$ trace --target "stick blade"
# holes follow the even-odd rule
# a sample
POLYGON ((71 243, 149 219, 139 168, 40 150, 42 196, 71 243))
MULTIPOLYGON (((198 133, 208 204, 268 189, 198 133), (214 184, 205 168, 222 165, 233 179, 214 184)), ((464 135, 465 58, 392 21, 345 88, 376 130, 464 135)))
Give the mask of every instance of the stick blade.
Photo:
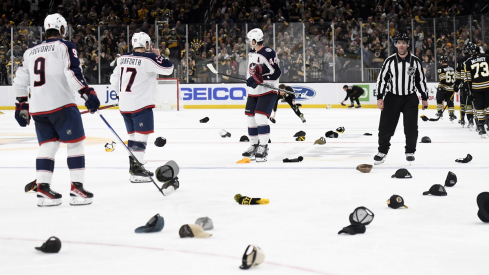
POLYGON ((429 121, 437 121, 440 119, 438 118, 434 119, 436 118, 430 118, 429 121))
POLYGON ((217 71, 211 63, 208 63, 207 66, 212 73, 217 74, 218 72, 217 71))
POLYGON ((422 115, 420 116, 423 121, 428 121, 429 119, 424 115, 422 115))

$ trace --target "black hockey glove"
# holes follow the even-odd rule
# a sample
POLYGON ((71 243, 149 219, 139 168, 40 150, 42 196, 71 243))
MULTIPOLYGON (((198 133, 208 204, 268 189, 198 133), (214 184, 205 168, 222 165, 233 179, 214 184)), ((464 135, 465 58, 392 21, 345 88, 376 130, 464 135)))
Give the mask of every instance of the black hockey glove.
POLYGON ((22 98, 17 98, 19 102, 20 103, 15 103, 15 118, 21 127, 25 127, 30 124, 30 121, 31 117, 29 113, 29 103, 27 103, 27 98, 21 97, 22 98))
POLYGON ((265 204, 269 204, 269 199, 257 198, 253 198, 245 196, 243 196, 240 194, 236 194, 234 198, 237 203, 244 205, 248 205, 265 204))
POLYGON ((86 100, 85 104, 86 108, 91 112, 89 113, 95 113, 98 109, 100 106, 100 102, 94 89, 87 86, 87 87, 79 90, 80 96, 86 100))
POLYGON ((454 85, 453 88, 456 93, 459 91, 459 85, 454 85))

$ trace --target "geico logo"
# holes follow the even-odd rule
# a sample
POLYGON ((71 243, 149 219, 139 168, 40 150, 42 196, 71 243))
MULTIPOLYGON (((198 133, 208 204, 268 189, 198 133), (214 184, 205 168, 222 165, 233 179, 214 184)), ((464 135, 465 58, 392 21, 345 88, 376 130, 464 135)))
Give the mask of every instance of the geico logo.
POLYGON ((307 100, 312 98, 316 95, 316 91, 315 90, 308 87, 300 86, 292 86, 296 96, 296 100, 307 100))
POLYGON ((216 88, 208 87, 197 87, 193 88, 181 88, 183 95, 183 100, 243 100, 246 96, 246 89, 242 87, 235 87, 231 88, 223 87, 214 87, 216 88))

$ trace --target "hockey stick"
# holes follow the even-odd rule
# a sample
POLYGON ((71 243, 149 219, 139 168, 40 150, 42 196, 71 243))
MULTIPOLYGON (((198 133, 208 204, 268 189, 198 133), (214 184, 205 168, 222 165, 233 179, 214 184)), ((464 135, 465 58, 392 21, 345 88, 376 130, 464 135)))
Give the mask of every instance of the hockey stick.
MULTIPOLYGON (((102 106, 101 108, 100 106, 98 110, 101 110, 109 108, 116 107, 118 106, 118 103, 117 104, 102 106)), ((81 114, 85 114, 91 112, 88 110, 81 112, 81 114)))
MULTIPOLYGON (((110 125, 100 112, 97 110, 96 112, 104 122, 111 131, 121 143, 131 156, 132 156, 139 166, 143 166, 142 164, 135 156, 123 141, 115 131, 110 125)), ((166 196, 161 188, 157 185, 152 176, 149 176, 149 177, 153 183, 158 189, 163 196, 166 196)), ((82 94, 82 97, 86 100, 87 100, 87 96, 84 94, 82 94)))
MULTIPOLYGON (((245 83, 248 81, 245 79, 241 78, 226 74, 218 72, 211 63, 208 63, 207 66, 211 72, 217 75, 220 75, 232 78, 240 81, 245 83)), ((271 85, 265 84, 261 83, 263 84, 257 84, 260 86, 266 87, 271 89, 274 90, 280 91, 289 94, 295 95, 295 92, 291 92, 287 90, 278 88, 271 85)))
MULTIPOLYGON (((424 115, 422 115, 420 116, 423 121, 438 121, 442 116, 445 110, 447 109, 448 105, 445 105, 444 109, 443 107, 442 115, 441 115, 437 118, 429 118, 429 119, 424 115)), ((450 98, 450 100, 453 100, 454 94, 453 92, 450 98)))

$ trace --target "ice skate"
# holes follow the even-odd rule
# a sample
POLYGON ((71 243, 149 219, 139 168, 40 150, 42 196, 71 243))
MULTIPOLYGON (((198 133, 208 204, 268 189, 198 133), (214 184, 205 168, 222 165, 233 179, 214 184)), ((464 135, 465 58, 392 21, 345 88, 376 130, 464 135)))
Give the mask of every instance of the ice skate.
POLYGON ((242 154, 243 157, 250 158, 252 160, 254 160, 259 144, 253 144, 243 153, 242 154))
POLYGON ((449 119, 452 123, 458 118, 452 113, 450 113, 449 115, 449 119))
POLYGON ((352 105, 348 106, 348 108, 354 108, 354 104, 350 104, 352 105))
POLYGON ((259 145, 255 156, 256 162, 265 162, 267 161, 268 149, 268 145, 259 145))
POLYGON ((407 162, 408 160, 409 165, 411 165, 413 161, 414 163, 415 159, 414 153, 406 153, 405 155, 406 157, 407 162))
POLYGON ((465 121, 462 117, 461 121, 460 119, 458 123, 462 126, 463 129, 465 126, 465 121))
POLYGON ((306 121, 306 119, 305 119, 303 114, 301 114, 300 117, 301 120, 304 124, 306 121))
POLYGON ((441 111, 437 111, 436 116, 440 118, 443 118, 443 112, 441 111))
POLYGON ((40 207, 53 206, 57 206, 61 204, 62 203, 61 199, 62 195, 50 189, 50 184, 46 183, 39 183, 37 189, 37 193, 38 201, 37 205, 40 207))
POLYGON ((356 109, 361 108, 362 108, 361 105, 358 105, 354 108, 358 108, 356 109))
POLYGON ((153 176, 153 173, 145 169, 143 165, 138 163, 132 156, 129 156, 130 162, 130 169, 129 171, 131 175, 129 180, 133 183, 138 183, 151 182, 151 176, 153 176))
POLYGON ((71 205, 75 206, 80 205, 88 205, 92 203, 93 197, 93 193, 92 193, 88 191, 83 188, 83 184, 79 182, 72 182, 71 186, 70 197, 71 197, 70 204, 71 205))
POLYGON ((385 159, 387 154, 386 154, 379 152, 374 156, 374 164, 376 164, 376 165, 384 163, 385 159))
POLYGON ((486 131, 484 128, 484 124, 480 124, 478 127, 479 136, 482 138, 487 138, 486 131))

